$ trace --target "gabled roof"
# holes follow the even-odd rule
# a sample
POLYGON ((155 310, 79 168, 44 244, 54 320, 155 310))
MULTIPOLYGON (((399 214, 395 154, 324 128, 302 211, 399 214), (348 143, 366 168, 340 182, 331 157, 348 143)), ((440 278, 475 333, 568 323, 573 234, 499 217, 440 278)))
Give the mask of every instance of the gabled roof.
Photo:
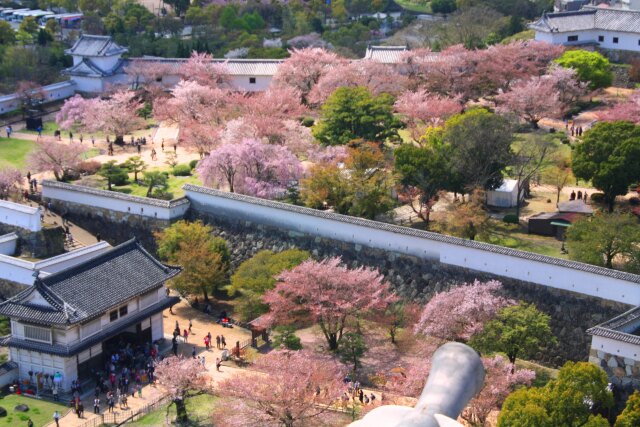
POLYGON ((66 50, 65 53, 69 55, 96 57, 105 57, 119 55, 128 52, 128 49, 121 46, 114 42, 111 36, 82 35, 71 48, 66 50))
MULTIPOLYGON (((212 62, 225 66, 230 76, 273 76, 277 72, 278 66, 284 61, 276 59, 213 59, 212 62)), ((181 67, 188 59, 174 58, 148 57, 142 57, 140 58, 131 58, 130 61, 143 62, 151 66, 155 64, 163 64, 171 66, 167 74, 179 74, 180 65, 181 67)))
POLYGON ((147 252, 137 240, 133 239, 84 262, 45 277, 36 279, 34 285, 6 301, 0 304, 0 314, 20 320, 44 324, 70 324, 88 321, 133 298, 161 287, 164 282, 180 272, 180 268, 162 264, 147 252), (47 304, 33 302, 34 297, 41 297, 47 304))
POLYGON ((89 58, 83 58, 82 61, 70 68, 63 70, 63 74, 75 76, 94 77, 107 77, 118 73, 122 70, 125 60, 121 59, 118 61, 114 67, 108 70, 104 70, 97 65, 89 58))
POLYGON ((545 14, 538 20, 529 25, 530 28, 542 32, 571 32, 587 30, 600 30, 624 32, 636 33, 640 33, 640 11, 606 8, 602 8, 587 6, 578 11, 564 12, 545 14))
POLYGON ((365 55, 364 59, 372 60, 378 62, 390 64, 399 63, 401 57, 403 53, 407 51, 407 46, 368 46, 365 55))
POLYGON ((640 307, 636 307, 601 324, 591 328, 586 331, 590 335, 598 336, 636 345, 640 345, 640 337, 638 334, 638 329, 640 325, 640 307))

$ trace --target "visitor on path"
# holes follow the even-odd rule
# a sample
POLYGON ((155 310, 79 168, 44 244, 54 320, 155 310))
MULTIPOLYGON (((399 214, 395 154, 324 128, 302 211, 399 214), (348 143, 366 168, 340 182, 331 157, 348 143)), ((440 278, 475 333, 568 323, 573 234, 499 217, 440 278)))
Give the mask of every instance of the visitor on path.
POLYGON ((192 334, 192 321, 190 318, 189 321, 188 330, 189 334, 192 334))
POLYGON ((141 152, 141 145, 137 145, 137 151, 139 155, 141 152))
POLYGON ((110 391, 107 396, 108 411, 111 412, 113 412, 115 404, 113 393, 110 391))
POLYGON ((11 126, 7 126, 6 129, 7 138, 10 138, 12 130, 11 131, 11 126))
POLYGON ((189 333, 187 329, 184 329, 183 334, 184 342, 187 343, 188 341, 188 339, 189 333))
POLYGON ((154 161, 157 159, 157 154, 154 148, 152 148, 151 153, 151 160, 154 161))
POLYGON ((58 402, 59 400, 59 391, 57 386, 54 386, 52 390, 53 398, 55 402, 58 402))
POLYGON ((193 346, 192 351, 192 358, 195 359, 196 359, 196 348, 197 347, 193 346))
POLYGON ((42 126, 38 126, 37 129, 38 134, 38 138, 40 138, 42 135, 42 126))
POLYGON ((226 348, 226 340, 224 336, 225 335, 221 335, 221 346, 222 348, 226 348))
POLYGON ((204 338, 204 343, 207 351, 209 350, 210 344, 209 338, 210 337, 206 336, 204 338))
POLYGON ((220 358, 216 358, 216 369, 219 373, 221 365, 221 360, 220 358))
POLYGON ((161 145, 161 149, 163 153, 165 151, 164 148, 164 139, 162 139, 161 145))
POLYGON ((59 427, 60 413, 56 410, 55 412, 54 410, 53 418, 55 422, 56 426, 57 427, 59 427))
POLYGON ((217 336, 216 337, 216 341, 217 349, 220 349, 221 347, 221 340, 219 335, 217 336))
POLYGON ((358 398, 361 404, 363 403, 364 397, 364 393, 362 389, 359 390, 358 398))
POLYGON ((175 144, 173 145, 174 151, 174 153, 178 154, 177 153, 177 144, 175 144))
POLYGON ((570 201, 572 201, 576 199, 576 195, 575 191, 572 191, 570 195, 570 201))
POLYGON ((175 357, 176 356, 177 358, 178 352, 178 345, 176 337, 174 335, 174 337, 172 340, 172 351, 175 357))
POLYGON ((95 146, 95 138, 92 134, 91 139, 92 146, 95 146))
POLYGON ((100 400, 97 396, 94 400, 94 414, 99 414, 100 412, 100 400))
POLYGON ((73 142, 73 134, 70 130, 69 135, 70 142, 73 142))
POLYGON ((204 356, 202 356, 201 359, 201 363, 203 367, 205 367, 206 361, 204 356))
POLYGON ((583 201, 586 205, 588 197, 588 193, 586 191, 583 198, 583 201))
POLYGON ((582 200, 582 191, 578 191, 577 195, 577 199, 580 200, 582 200))

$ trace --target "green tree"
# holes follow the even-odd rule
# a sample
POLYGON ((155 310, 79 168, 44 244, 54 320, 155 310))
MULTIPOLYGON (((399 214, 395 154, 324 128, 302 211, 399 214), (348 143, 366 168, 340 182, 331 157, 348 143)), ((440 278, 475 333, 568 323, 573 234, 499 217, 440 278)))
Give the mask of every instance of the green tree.
POLYGON ((164 230, 155 234, 158 250, 158 255, 169 262, 180 265, 183 269, 182 274, 171 280, 171 285, 181 293, 192 294, 202 292, 205 301, 208 301, 208 295, 227 283, 230 256, 227 242, 223 239, 212 235, 213 229, 199 221, 191 222, 180 220, 164 230))
POLYGON ((430 208, 438 193, 442 190, 448 188, 451 181, 451 166, 446 148, 441 144, 426 144, 422 146, 418 146, 411 144, 402 144, 395 152, 395 170, 403 190, 412 200, 411 206, 415 213, 428 225, 430 218, 430 208), (419 200, 414 200, 414 195, 419 200), (417 192, 411 192, 414 188, 417 192))
POLYGON ((360 361, 362 357, 367 351, 367 347, 362 334, 355 332, 347 332, 342 337, 338 351, 338 353, 343 363, 352 365, 354 373, 360 365, 360 361))
POLYGON ((23 31, 33 36, 37 34, 40 28, 38 23, 35 18, 36 17, 28 16, 21 23, 19 27, 19 31, 23 31))
POLYGON ((456 2, 453 0, 431 0, 431 8, 433 13, 449 14, 453 12, 457 9, 456 2))
POLYGON ((112 160, 102 164, 100 169, 97 174, 107 179, 108 190, 111 191, 112 189, 112 185, 117 185, 126 182, 128 178, 127 173, 124 169, 117 165, 117 161, 112 160))
POLYGON ((485 109, 479 108, 457 115, 453 116, 446 121, 442 139, 444 143, 450 145, 452 172, 454 177, 450 191, 465 192, 478 188, 488 190, 498 188, 503 182, 502 172, 510 163, 513 157, 511 149, 513 138, 510 123, 504 118, 492 113, 485 109))
POLYGON ((147 192, 146 197, 150 197, 155 189, 159 189, 163 191, 168 188, 168 174, 165 172, 157 170, 153 170, 144 172, 143 177, 143 182, 147 187, 147 192))
POLYGON ((619 121, 615 122, 599 122, 585 134, 582 141, 574 149, 572 162, 574 175, 578 178, 591 181, 593 185, 604 193, 604 201, 608 204, 609 212, 613 212, 616 197, 627 193, 629 185, 640 180, 640 127, 630 122, 619 121))
POLYGON ((551 381, 541 388, 535 387, 515 391, 505 400, 498 418, 498 427, 602 427, 610 425, 601 415, 594 415, 593 410, 605 410, 613 405, 613 395, 608 389, 608 378, 605 372, 600 368, 587 362, 567 362, 560 371, 557 379, 551 381))
POLYGON ((5 45, 9 45, 14 44, 16 40, 16 36, 15 32, 11 26, 7 21, 0 20, 0 44, 5 45))
POLYGON ((635 391, 627 400, 625 408, 622 412, 617 418, 615 423, 615 427, 635 427, 640 426, 640 391, 635 391))
POLYGON ((397 131, 401 126, 401 122, 393 113, 393 98, 386 93, 375 97, 365 87, 341 87, 336 90, 327 100, 321 109, 322 120, 315 126, 314 135, 323 145, 344 145, 355 139, 362 139, 369 141, 381 143, 389 139, 398 139, 397 131))
POLYGON ((572 68, 576 70, 579 80, 583 82, 589 82, 589 87, 592 89, 602 88, 611 86, 613 77, 609 60, 599 53, 579 49, 577 50, 568 50, 559 58, 555 62, 566 68, 572 68))
POLYGON ((133 156, 124 161, 124 165, 128 170, 129 172, 134 174, 134 181, 138 182, 138 173, 143 173, 147 166, 140 156, 133 156))
POLYGON ((273 348, 281 348, 283 347, 290 350, 301 350, 303 347, 300 339, 295 333, 295 327, 288 325, 280 325, 282 326, 277 326, 274 330, 273 340, 272 344, 273 348))
POLYGON ((502 352, 506 354, 511 364, 515 363, 517 357, 531 358, 545 346, 556 342, 550 327, 550 316, 538 310, 535 305, 522 302, 518 304, 501 309, 495 319, 486 324, 481 334, 474 337, 472 341, 472 346, 488 352, 502 352))
POLYGON ((285 270, 291 269, 310 257, 308 252, 297 249, 289 249, 279 253, 275 253, 267 250, 261 251, 241 264, 231 278, 227 291, 230 296, 239 295, 238 311, 243 320, 251 320, 268 311, 268 306, 262 302, 262 295, 268 290, 273 289, 276 282, 275 276, 285 270))
POLYGON ((613 269, 613 263, 619 256, 621 262, 630 263, 634 262, 637 247, 640 242, 640 229, 636 218, 628 214, 613 213, 615 214, 597 214, 591 217, 581 219, 570 226, 566 234, 566 240, 570 257, 576 260, 613 269))

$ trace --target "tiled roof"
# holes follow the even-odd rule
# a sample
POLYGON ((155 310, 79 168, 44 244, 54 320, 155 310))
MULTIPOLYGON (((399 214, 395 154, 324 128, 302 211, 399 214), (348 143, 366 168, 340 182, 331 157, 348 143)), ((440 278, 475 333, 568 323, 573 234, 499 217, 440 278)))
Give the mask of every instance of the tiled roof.
POLYGON ((640 336, 629 333, 629 330, 637 329, 637 324, 640 319, 640 307, 636 307, 601 324, 587 330, 587 333, 593 335, 613 339, 619 341, 626 342, 631 344, 640 345, 640 336))
POLYGON ((407 51, 407 46, 369 46, 366 51, 364 59, 367 59, 379 62, 384 63, 390 64, 399 63, 403 53, 407 51))
POLYGON ((83 60, 74 66, 63 70, 63 74, 75 76, 94 77, 105 77, 120 73, 122 71, 125 61, 121 58, 112 69, 104 70, 97 65, 89 58, 83 58, 83 60))
POLYGON ((587 30, 603 30, 636 33, 640 33, 640 11, 632 10, 627 10, 587 6, 578 11, 552 13, 543 15, 539 20, 532 23, 529 27, 535 30, 545 32, 569 32, 587 30))
MULTIPOLYGON (((212 62, 224 65, 227 69, 230 76, 274 76, 278 67, 283 61, 274 59, 213 59, 212 62)), ((176 75, 179 74, 179 69, 182 64, 187 61, 186 59, 172 58, 148 57, 142 57, 140 58, 132 58, 128 61, 132 61, 149 63, 149 66, 153 66, 154 63, 165 64, 171 66, 167 73, 176 75)))
POLYGON ((65 53, 69 55, 104 57, 126 53, 129 50, 120 46, 113 41, 112 37, 108 36, 86 35, 82 35, 71 48, 66 50, 65 53))
POLYGON ((148 307, 138 312, 131 314, 119 321, 109 325, 100 332, 85 339, 73 345, 50 344, 20 339, 9 335, 0 338, 0 346, 11 347, 40 352, 41 353, 57 355, 67 357, 75 355, 88 348, 114 336, 122 332, 122 330, 143 320, 179 302, 179 297, 168 297, 161 302, 148 307))
POLYGON ((571 201, 559 202, 557 205, 558 211, 562 213, 572 213, 593 214, 594 212, 592 207, 581 200, 575 200, 571 201))
POLYGON ((180 272, 180 268, 164 265, 151 256, 136 240, 133 239, 86 261, 48 276, 36 279, 34 286, 20 293, 14 297, 0 304, 0 314, 13 318, 45 324, 62 324, 83 322, 103 314, 108 310, 128 300, 158 288, 166 281, 180 272), (47 306, 31 303, 28 298, 36 291, 51 305, 47 306))
POLYGON ((164 208, 173 208, 190 202, 184 197, 166 201, 168 200, 163 200, 129 195, 122 193, 97 189, 89 187, 70 184, 56 181, 44 180, 41 185, 44 187, 56 188, 75 191, 78 192, 88 194, 137 203, 164 208))
POLYGON ((387 231, 400 234, 472 248, 514 257, 526 259, 551 265, 555 265, 635 283, 640 284, 640 275, 625 272, 592 265, 509 248, 471 240, 405 227, 324 211, 238 194, 213 189, 190 184, 186 184, 182 187, 186 192, 191 191, 228 199, 242 201, 250 204, 269 207, 277 209, 341 222, 354 225, 387 231))

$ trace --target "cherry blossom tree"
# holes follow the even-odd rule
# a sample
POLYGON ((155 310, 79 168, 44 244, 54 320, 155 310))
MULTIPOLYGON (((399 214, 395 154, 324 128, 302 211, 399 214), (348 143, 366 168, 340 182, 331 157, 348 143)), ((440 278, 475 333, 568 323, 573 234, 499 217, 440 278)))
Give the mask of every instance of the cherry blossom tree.
POLYGON ((611 108, 598 113, 598 118, 605 121, 630 121, 637 124, 640 124, 640 90, 635 90, 626 102, 618 103, 611 108))
POLYGON ((346 160, 349 154, 346 146, 323 146, 319 144, 314 144, 308 149, 307 154, 309 160, 315 163, 335 164, 343 162, 346 160))
POLYGON ((229 191, 265 198, 277 198, 283 196, 291 182, 299 179, 302 172, 299 160, 284 146, 265 144, 252 139, 246 139, 238 144, 224 144, 216 149, 198 165, 198 172, 205 185, 213 187, 218 187, 225 184, 229 186, 229 191))
POLYGON ((478 427, 483 427, 491 411, 499 410, 506 397, 519 385, 530 386, 536 375, 535 371, 527 369, 515 369, 502 355, 497 355, 492 358, 484 358, 482 359, 486 374, 483 388, 470 402, 461 415, 471 426, 478 427))
POLYGON ((295 321, 298 316, 318 323, 331 350, 337 351, 347 320, 357 313, 375 309, 384 309, 398 298, 391 291, 389 285, 377 269, 362 267, 351 269, 344 265, 338 256, 320 261, 308 260, 289 271, 283 272, 278 278, 280 282, 271 290, 264 295, 263 301, 271 307, 264 320, 269 323, 284 323, 295 321))
POLYGON ((199 53, 194 51, 189 59, 181 65, 179 72, 180 76, 185 80, 198 82, 200 85, 215 87, 217 86, 221 87, 228 86, 230 79, 229 72, 225 64, 214 62, 213 58, 210 54, 204 53, 199 53))
POLYGON ((133 91, 125 90, 120 90, 112 94, 109 98, 96 100, 85 112, 82 122, 84 128, 90 132, 97 131, 101 131, 107 134, 114 134, 116 138, 116 143, 123 143, 123 139, 124 135, 128 134, 144 126, 144 121, 139 117, 137 113, 143 106, 133 91))
POLYGON ((198 359, 177 357, 167 357, 156 365, 155 372, 159 382, 164 386, 172 400, 172 404, 176 404, 177 422, 184 423, 188 421, 188 415, 186 405, 186 400, 191 397, 202 394, 211 392, 212 390, 210 379, 207 374, 207 370, 198 359))
POLYGON ((458 98, 449 98, 432 94, 423 90, 421 91, 408 91, 399 96, 394 106, 396 111, 404 116, 405 121, 411 130, 414 140, 418 140, 424 133, 424 127, 420 125, 433 126, 440 126, 446 119, 455 114, 461 113, 463 107, 458 98))
POLYGON ((258 359, 254 366, 255 370, 236 374, 220 383, 218 389, 220 396, 228 399, 218 406, 214 414, 215 419, 227 427, 311 426, 319 424, 328 417, 331 406, 344 392, 343 378, 345 373, 344 367, 331 358, 303 351, 274 351, 258 359))
POLYGON ((20 171, 14 168, 8 168, 0 170, 0 199, 7 199, 11 194, 19 189, 22 181, 22 175, 20 171))
POLYGON ((143 89, 147 96, 148 100, 154 100, 167 90, 167 86, 163 81, 163 77, 170 74, 172 70, 172 64, 164 62, 158 61, 151 62, 143 59, 132 59, 124 69, 128 77, 129 87, 133 90, 139 90, 143 89))
POLYGON ((23 108, 27 109, 36 105, 36 104, 45 101, 46 95, 41 85, 35 82, 31 81, 19 81, 15 92, 18 96, 22 103, 23 108))
POLYGON ((482 331, 485 323, 495 317, 500 309, 506 306, 515 304, 515 302, 499 295, 502 286, 500 282, 493 280, 486 282, 476 281, 470 284, 454 287, 448 291, 441 292, 432 297, 425 306, 417 323, 414 332, 429 336, 433 336, 445 340, 467 341, 474 335, 482 331))
POLYGON ((532 77, 530 79, 516 83, 510 90, 496 97, 496 101, 498 105, 497 110, 503 114, 515 114, 524 120, 530 123, 534 128, 538 128, 538 123, 543 117, 556 118, 562 113, 562 104, 560 100, 560 95, 555 85, 555 81, 551 79, 543 77, 532 77))
POLYGON ((77 94, 66 100, 60 110, 56 115, 56 123, 63 129, 71 129, 74 127, 82 127, 86 116, 86 112, 94 108, 96 103, 96 99, 84 99, 81 95, 77 94))
POLYGON ((566 68, 553 63, 545 76, 547 78, 554 82, 554 88, 558 91, 560 100, 565 110, 569 108, 579 100, 583 96, 587 94, 588 90, 588 83, 579 81, 576 70, 572 68, 566 68))
POLYGON ((303 103, 308 103, 308 95, 319 80, 332 69, 340 66, 345 63, 345 60, 334 53, 320 48, 307 48, 303 49, 295 49, 291 50, 291 56, 280 65, 272 81, 272 86, 277 87, 287 86, 298 90, 303 103))
POLYGON ((34 169, 41 172, 45 172, 52 171, 57 181, 63 181, 67 179, 69 173, 77 169, 79 165, 83 160, 83 155, 85 151, 85 147, 79 142, 72 142, 69 144, 64 144, 54 141, 53 138, 40 138, 36 143, 35 148, 29 156, 28 161, 29 165, 34 169))

